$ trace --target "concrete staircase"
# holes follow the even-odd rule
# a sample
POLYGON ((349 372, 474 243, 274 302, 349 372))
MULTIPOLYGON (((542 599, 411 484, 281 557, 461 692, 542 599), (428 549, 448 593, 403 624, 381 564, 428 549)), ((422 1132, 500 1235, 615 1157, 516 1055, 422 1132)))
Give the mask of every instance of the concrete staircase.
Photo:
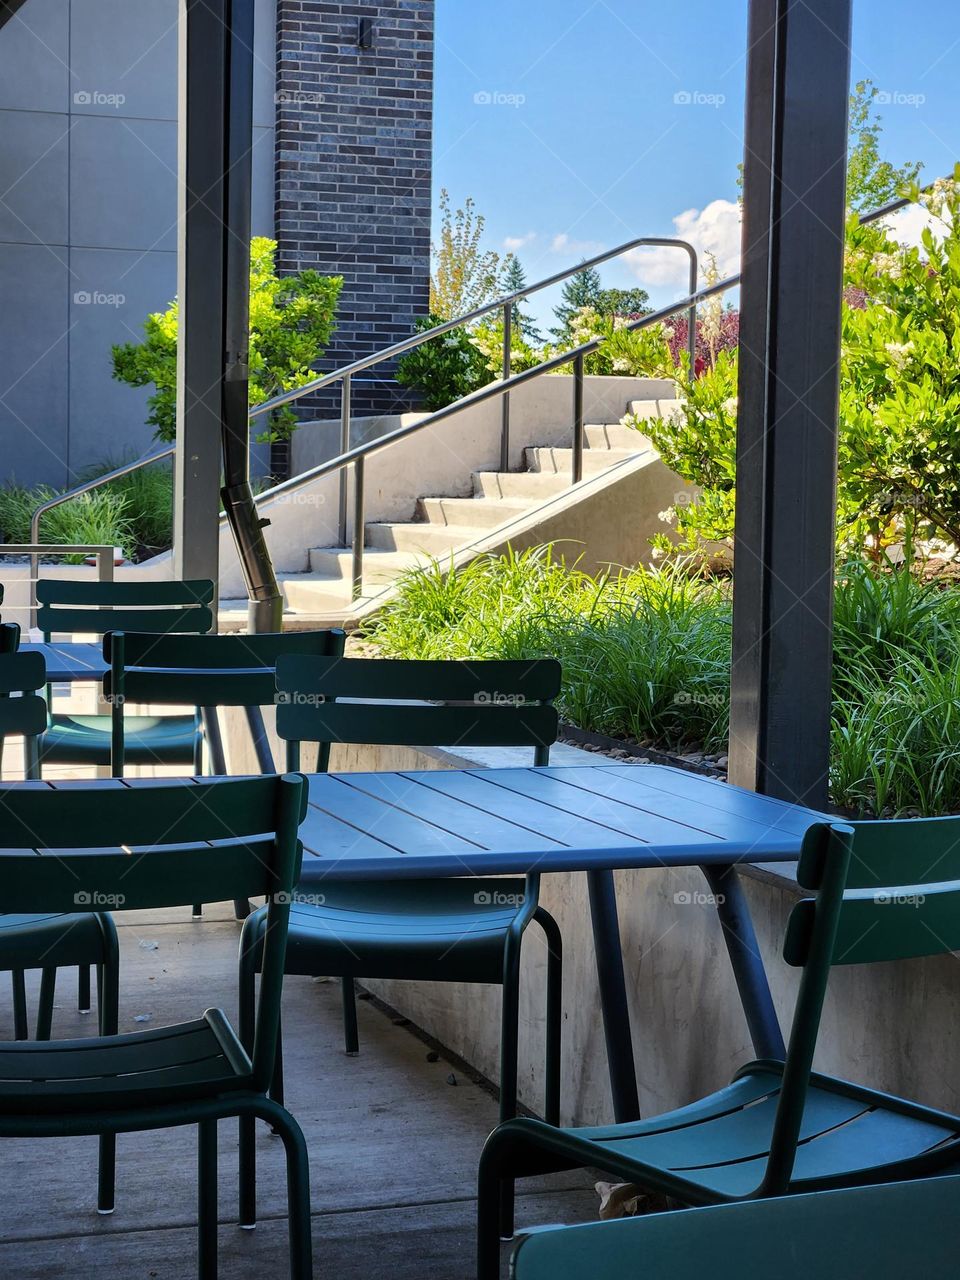
MULTIPOLYGON (((365 527, 363 595, 360 601, 351 602, 352 550, 324 545, 309 549, 309 572, 280 575, 289 626, 346 623, 386 594, 400 576, 412 567, 436 561, 449 565, 452 556, 475 546, 479 550, 508 538, 511 527, 522 523, 525 529, 538 510, 571 489, 573 448, 535 446, 524 449, 524 469, 517 472, 474 471, 471 496, 420 496, 408 522, 368 522, 365 527)), ((583 464, 584 483, 653 452, 650 442, 635 429, 616 423, 586 424, 583 464)), ((678 401, 649 399, 630 402, 629 411, 642 418, 665 415, 677 407, 678 401)))

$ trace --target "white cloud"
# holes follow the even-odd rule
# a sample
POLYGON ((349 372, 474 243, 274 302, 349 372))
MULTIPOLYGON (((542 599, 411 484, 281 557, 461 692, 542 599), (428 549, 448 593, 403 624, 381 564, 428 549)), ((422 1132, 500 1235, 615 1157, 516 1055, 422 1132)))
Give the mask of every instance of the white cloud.
POLYGON ((564 254, 572 258, 582 258, 591 257, 603 252, 606 246, 600 242, 588 240, 579 240, 573 239, 566 233, 559 233, 553 237, 550 247, 551 252, 558 254, 564 254))
POLYGON ((503 242, 503 246, 508 252, 515 253, 537 239, 537 233, 532 230, 523 235, 517 236, 506 236, 503 242))
MULTIPOLYGON (((733 275, 740 270, 740 208, 737 202, 717 198, 701 210, 691 207, 673 218, 675 236, 692 243, 697 252, 702 269, 708 253, 715 255, 721 276, 733 275)), ((624 257, 640 282, 649 286, 686 288, 688 281, 688 261, 682 252, 668 246, 636 248, 624 257)))
POLYGON ((892 235, 898 242, 911 246, 920 246, 922 233, 926 227, 930 227, 938 239, 943 235, 943 222, 929 213, 923 205, 915 204, 907 207, 885 220, 885 224, 890 228, 892 235))

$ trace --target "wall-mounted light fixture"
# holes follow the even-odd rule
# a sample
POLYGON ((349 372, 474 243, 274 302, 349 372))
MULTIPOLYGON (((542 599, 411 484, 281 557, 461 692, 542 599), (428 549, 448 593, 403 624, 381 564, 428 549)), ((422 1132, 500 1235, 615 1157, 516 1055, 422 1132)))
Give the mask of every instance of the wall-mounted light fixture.
POLYGON ((368 49, 372 47, 373 43, 373 23, 371 18, 360 18, 358 21, 358 34, 357 39, 358 47, 362 49, 368 49))

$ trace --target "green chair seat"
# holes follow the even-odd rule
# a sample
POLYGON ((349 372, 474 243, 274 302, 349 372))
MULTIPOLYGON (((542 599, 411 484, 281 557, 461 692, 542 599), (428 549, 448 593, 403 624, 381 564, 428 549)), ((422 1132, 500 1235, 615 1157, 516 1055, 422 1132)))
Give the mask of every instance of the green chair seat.
MULTIPOLYGON (((505 940, 524 900, 525 879, 466 879, 420 880, 396 883, 364 882, 329 883, 315 893, 305 887, 291 909, 286 966, 287 973, 301 975, 328 974, 372 978, 397 976, 397 947, 403 947, 402 975, 409 979, 502 983, 505 940)), ((266 921, 266 908, 259 909, 245 930, 245 945, 255 946, 258 967, 266 921)))
POLYGON ((42 967, 57 967, 102 963, 106 950, 102 917, 89 914, 44 913, 40 914, 0 914, 0 968, 23 969, 42 967))
POLYGON ((122 1110, 125 1097, 137 1106, 194 1101, 252 1087, 252 1064, 220 1010, 208 1010, 203 1018, 186 1023, 103 1039, 85 1039, 39 1042, 30 1041, 0 1044, 0 1111, 39 1114, 87 1114, 93 1109, 122 1110))
MULTIPOLYGON (((192 765, 201 736, 200 723, 194 715, 172 716, 130 715, 125 717, 125 763, 131 765, 192 765)), ((109 766, 111 762, 111 745, 112 723, 111 716, 55 714, 39 740, 39 755, 42 764, 67 764, 109 766)))
MULTIPOLYGON (((517 1122, 519 1131, 533 1125, 530 1136, 538 1145, 557 1133, 564 1135, 555 1149, 567 1147, 610 1169, 617 1165, 624 1179, 683 1192, 685 1202, 694 1203, 750 1195, 761 1181, 769 1156, 780 1092, 781 1073, 762 1064, 750 1064, 732 1085, 692 1106, 633 1123, 600 1127, 556 1130, 532 1121, 517 1122)), ((926 1160, 943 1143, 944 1161, 960 1156, 960 1121, 953 1123, 884 1108, 882 1096, 838 1080, 820 1077, 807 1091, 792 1182, 801 1191, 833 1185, 876 1181, 918 1156, 926 1160)))

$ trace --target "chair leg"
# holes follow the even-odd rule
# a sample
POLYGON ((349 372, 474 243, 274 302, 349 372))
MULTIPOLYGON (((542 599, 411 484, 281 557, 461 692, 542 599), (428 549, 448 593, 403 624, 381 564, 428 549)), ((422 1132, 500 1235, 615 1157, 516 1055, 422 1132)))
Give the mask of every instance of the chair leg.
MULTIPOLYGON (((106 1036, 117 1034, 119 1013, 119 957, 115 933, 111 922, 105 941, 105 962, 97 967, 98 1003, 100 1034, 106 1036)), ((99 1164, 97 1212, 103 1216, 113 1214, 115 1206, 116 1157, 116 1136, 113 1132, 99 1136, 99 1164)))
POLYGON ((45 1041, 51 1038, 53 1009, 54 1004, 57 974, 56 967, 45 967, 42 972, 38 1007, 36 1037, 37 1041, 45 1041))
POLYGON ((284 1106, 284 1085, 282 1015, 278 1018, 276 1051, 273 1077, 270 1092, 270 1098, 280 1106, 284 1106))
POLYGON ((286 1156, 290 1262, 290 1280, 313 1280, 311 1216, 310 1212, 309 1163, 306 1143, 300 1127, 294 1118, 285 1109, 272 1107, 267 1118, 283 1141, 286 1156))
POLYGON ((214 1119, 200 1122, 198 1126, 198 1255, 199 1259, 198 1274, 201 1280, 217 1280, 218 1262, 217 1237, 218 1213, 217 1123, 214 1119))
POLYGON ((202 904, 193 904, 191 911, 193 919, 202 919, 202 904))
POLYGON ((25 978, 23 969, 14 969, 11 976, 13 997, 14 1027, 14 1036, 16 1040, 27 1040, 29 1036, 26 999, 25 978))
MULTIPOLYGON (((239 1121, 239 1223, 243 1230, 255 1229, 257 1216, 256 1193, 256 1120, 251 1114, 240 1114, 239 1121)), ((256 983, 254 957, 252 948, 245 949, 242 939, 239 972, 239 1005, 238 1032, 241 1042, 248 1053, 252 1053, 255 1029, 256 995, 256 983)))
POLYGON ((501 1171, 499 1162, 487 1146, 481 1156, 478 1181, 477 1253, 477 1280, 499 1280, 500 1268, 500 1244, 503 1229, 501 1225, 501 1171))
POLYGON ((89 1014, 92 1008, 91 995, 91 977, 89 965, 81 965, 78 969, 78 1013, 83 1014, 89 1014))
POLYGON ((535 917, 545 936, 548 950, 546 988, 546 1056, 544 1117, 547 1123, 559 1127, 560 1119, 562 1013, 562 937, 558 924, 544 908, 538 908, 535 917))
POLYGON ((359 1052, 358 1026, 356 996, 354 978, 345 976, 341 981, 342 989, 342 1002, 345 1048, 346 1056, 357 1056, 359 1052))

